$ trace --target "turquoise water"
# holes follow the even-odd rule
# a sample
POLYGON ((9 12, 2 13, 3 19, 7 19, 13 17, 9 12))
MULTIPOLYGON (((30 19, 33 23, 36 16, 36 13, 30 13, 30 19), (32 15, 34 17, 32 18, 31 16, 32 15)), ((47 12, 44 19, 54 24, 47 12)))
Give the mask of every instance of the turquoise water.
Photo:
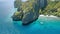
POLYGON ((8 21, 7 19, 7 22, 4 22, 0 24, 0 34, 60 34, 60 19, 56 18, 48 17, 38 17, 40 18, 36 21, 30 24, 31 25, 23 26, 21 23, 23 22, 19 21, 14 21, 10 20, 8 21), (43 24, 39 23, 41 22, 45 23, 43 24))
POLYGON ((38 18, 39 19, 29 25, 25 26, 23 26, 21 21, 12 21, 11 17, 16 10, 14 7, 14 5, 13 1, 7 1, 5 2, 0 2, 0 34, 60 34, 60 18, 56 17, 58 18, 52 17, 43 17, 41 16, 38 18), (41 24, 42 21, 43 24, 41 24))

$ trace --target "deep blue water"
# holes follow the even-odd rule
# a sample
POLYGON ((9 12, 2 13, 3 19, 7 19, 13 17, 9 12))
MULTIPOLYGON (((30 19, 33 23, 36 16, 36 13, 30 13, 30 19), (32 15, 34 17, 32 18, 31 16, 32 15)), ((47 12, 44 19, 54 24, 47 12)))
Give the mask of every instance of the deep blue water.
POLYGON ((23 26, 21 23, 23 22, 19 21, 12 21, 11 17, 16 10, 15 8, 14 10, 14 5, 13 1, 6 1, 4 2, 0 2, 0 34, 60 34, 60 18, 47 17, 39 17, 39 19, 31 24, 26 26, 23 26), (39 23, 41 22, 45 23, 43 24, 39 23))

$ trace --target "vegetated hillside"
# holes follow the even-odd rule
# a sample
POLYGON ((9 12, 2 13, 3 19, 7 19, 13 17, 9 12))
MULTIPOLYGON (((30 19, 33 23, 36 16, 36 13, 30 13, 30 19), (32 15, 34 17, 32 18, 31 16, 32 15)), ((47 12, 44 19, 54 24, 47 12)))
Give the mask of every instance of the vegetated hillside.
POLYGON ((48 1, 48 6, 44 9, 46 10, 40 11, 39 12, 40 14, 49 15, 54 15, 60 17, 60 1, 50 1, 49 3, 48 1))
MULTIPOLYGON (((36 1, 38 0, 28 0, 29 1, 23 2, 21 0, 16 0, 14 5, 15 7, 23 10, 26 11, 26 12, 32 9, 35 9, 32 11, 37 10, 37 9, 41 11, 39 11, 40 14, 44 14, 44 15, 55 15, 55 16, 59 16, 60 17, 60 1, 50 1, 50 0, 47 0, 48 2, 47 3, 48 5, 46 6, 46 8, 43 7, 42 9, 41 7, 46 5, 46 2, 44 4, 38 4, 39 2, 37 3, 36 1), (40 5, 40 6, 38 6, 38 5, 40 5), (37 5, 38 7, 36 7, 37 5), (38 7, 40 7, 39 9, 38 7), (35 4, 36 3, 36 4, 35 4), (40 9, 41 8, 41 9, 40 9)), ((46 1, 46 0, 43 0, 46 1)), ((42 1, 41 1, 42 2, 42 1)))

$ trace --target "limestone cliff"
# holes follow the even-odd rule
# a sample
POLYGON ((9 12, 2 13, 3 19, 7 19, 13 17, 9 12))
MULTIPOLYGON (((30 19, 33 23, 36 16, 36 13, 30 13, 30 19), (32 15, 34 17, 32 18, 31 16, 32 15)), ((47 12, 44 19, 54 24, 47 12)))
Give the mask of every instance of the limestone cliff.
POLYGON ((29 0, 25 2, 24 2, 21 7, 22 9, 20 10, 24 10, 20 12, 20 11, 14 14, 13 16, 13 20, 17 21, 22 20, 22 24, 25 25, 29 24, 38 19, 39 15, 39 9, 45 8, 47 4, 47 0, 35 0, 31 1, 29 0), (16 15, 15 16, 15 14, 16 14, 16 15))

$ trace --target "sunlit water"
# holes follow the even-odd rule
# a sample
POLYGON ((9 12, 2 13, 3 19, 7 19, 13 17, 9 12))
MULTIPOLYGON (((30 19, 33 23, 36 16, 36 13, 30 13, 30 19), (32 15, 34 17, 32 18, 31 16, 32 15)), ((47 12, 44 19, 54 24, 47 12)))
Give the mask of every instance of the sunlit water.
POLYGON ((14 10, 14 6, 12 5, 14 5, 13 1, 9 2, 11 1, 7 2, 0 2, 0 34, 60 34, 60 18, 56 17, 45 17, 39 16, 38 20, 37 20, 29 25, 25 26, 23 26, 21 21, 12 21, 11 17, 16 10, 15 8, 14 10))

